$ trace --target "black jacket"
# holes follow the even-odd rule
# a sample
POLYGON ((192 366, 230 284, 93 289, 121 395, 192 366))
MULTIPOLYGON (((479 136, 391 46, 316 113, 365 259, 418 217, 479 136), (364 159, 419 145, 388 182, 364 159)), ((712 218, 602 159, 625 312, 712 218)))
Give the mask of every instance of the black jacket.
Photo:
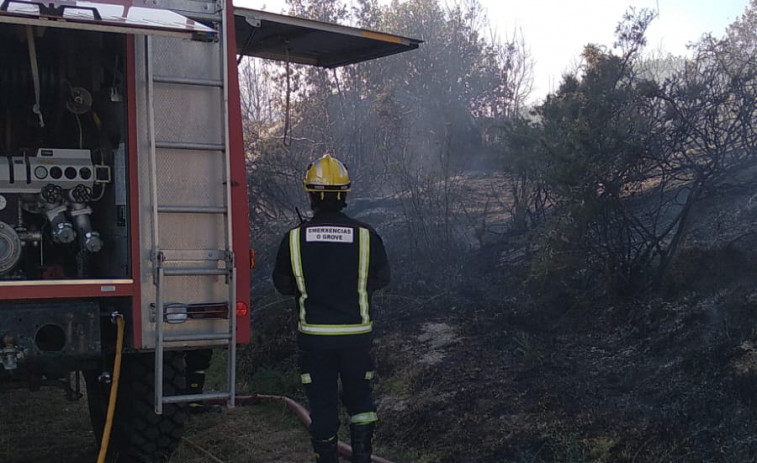
POLYGON ((299 342, 301 346, 334 347, 370 344, 372 328, 370 309, 371 297, 374 291, 386 286, 390 279, 390 271, 383 242, 373 228, 340 212, 332 213, 318 213, 309 221, 287 232, 279 248, 273 275, 273 283, 281 293, 294 296, 298 312, 299 342))

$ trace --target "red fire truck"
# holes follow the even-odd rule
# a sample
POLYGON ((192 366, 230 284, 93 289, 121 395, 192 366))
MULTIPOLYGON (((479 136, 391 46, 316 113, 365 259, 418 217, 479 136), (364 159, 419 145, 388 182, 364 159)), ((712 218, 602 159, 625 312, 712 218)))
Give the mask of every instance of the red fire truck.
POLYGON ((188 403, 210 399, 235 405, 235 347, 250 340, 249 288, 251 262, 247 189, 236 59, 245 55, 332 68, 418 48, 419 41, 398 36, 235 7, 223 0, 0 0, 0 365, 0 388, 63 386, 72 397, 80 396, 79 372, 83 373, 93 425, 101 434, 118 359, 119 385, 110 446, 120 461, 142 461, 169 456, 180 438, 188 403), (207 365, 210 349, 227 350, 226 385, 223 391, 187 390, 186 375, 207 365))

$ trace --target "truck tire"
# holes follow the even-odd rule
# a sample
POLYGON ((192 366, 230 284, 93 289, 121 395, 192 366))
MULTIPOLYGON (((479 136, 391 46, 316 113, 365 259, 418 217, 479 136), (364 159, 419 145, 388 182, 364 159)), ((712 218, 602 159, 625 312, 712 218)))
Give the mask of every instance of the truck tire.
MULTIPOLYGON (((118 463, 152 463, 166 461, 178 447, 188 415, 187 404, 164 404, 162 416, 154 413, 154 354, 128 354, 123 357, 115 412, 108 453, 118 463)), ((90 370, 84 372, 87 389, 89 412, 98 447, 101 441, 107 413, 110 386, 98 380, 99 371, 90 370)), ((185 389, 185 363, 183 353, 165 352, 164 373, 164 395, 177 395, 185 389)))

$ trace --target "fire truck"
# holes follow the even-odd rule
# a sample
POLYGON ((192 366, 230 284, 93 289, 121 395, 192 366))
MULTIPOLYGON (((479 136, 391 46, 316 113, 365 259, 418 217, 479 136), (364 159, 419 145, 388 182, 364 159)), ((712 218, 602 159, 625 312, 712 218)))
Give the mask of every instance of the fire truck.
POLYGON ((213 400, 235 406, 236 347, 250 340, 250 270, 253 262, 249 239, 248 195, 237 66, 243 55, 332 68, 415 49, 421 41, 389 34, 241 8, 223 0, 0 0, 0 365, 0 388, 38 388, 49 385, 62 386, 72 398, 86 394, 95 434, 101 435, 116 374, 120 376, 109 450, 122 462, 147 461, 168 457, 178 444, 190 402, 213 400), (226 351, 226 386, 219 391, 187 391, 186 375, 207 365, 211 350, 226 351))

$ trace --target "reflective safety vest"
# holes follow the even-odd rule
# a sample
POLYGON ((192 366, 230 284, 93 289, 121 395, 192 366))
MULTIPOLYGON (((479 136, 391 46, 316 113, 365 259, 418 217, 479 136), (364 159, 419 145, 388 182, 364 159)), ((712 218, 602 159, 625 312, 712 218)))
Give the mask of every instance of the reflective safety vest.
POLYGON ((309 223, 300 227, 290 230, 288 238, 292 272, 297 285, 299 315, 298 328, 301 333, 312 335, 353 335, 370 333, 372 329, 370 314, 370 298, 368 285, 371 251, 371 231, 364 227, 341 223, 328 224, 320 223, 309 223))

